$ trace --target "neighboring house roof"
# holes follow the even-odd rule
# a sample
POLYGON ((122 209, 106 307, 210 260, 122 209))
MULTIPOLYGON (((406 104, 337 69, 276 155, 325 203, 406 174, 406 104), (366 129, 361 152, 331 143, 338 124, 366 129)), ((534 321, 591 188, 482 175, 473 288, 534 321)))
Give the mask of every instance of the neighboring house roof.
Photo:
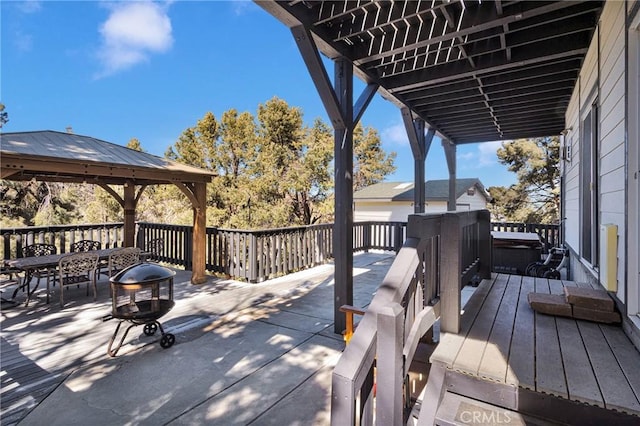
POLYGON ((0 134, 2 162, 2 178, 17 180, 28 180, 34 178, 45 180, 62 176, 71 181, 99 181, 105 183, 122 183, 126 180, 140 184, 182 182, 209 182, 215 174, 210 171, 190 166, 92 137, 48 130, 41 131, 6 133, 0 134))
MULTIPOLYGON (((365 201, 408 201, 410 202, 414 200, 414 184, 409 182, 382 182, 367 187, 355 192, 353 196, 354 200, 365 201)), ((446 178, 441 180, 430 180, 425 182, 425 197, 426 201, 448 201, 449 182, 446 178)), ((475 187, 488 200, 490 200, 490 196, 478 178, 464 178, 456 180, 456 199, 468 191, 468 189, 475 187)))

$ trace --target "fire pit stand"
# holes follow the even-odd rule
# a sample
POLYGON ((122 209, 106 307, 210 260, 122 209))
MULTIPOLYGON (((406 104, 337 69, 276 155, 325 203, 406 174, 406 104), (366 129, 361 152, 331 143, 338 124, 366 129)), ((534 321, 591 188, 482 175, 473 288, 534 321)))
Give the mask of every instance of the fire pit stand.
POLYGON ((109 279, 112 299, 112 313, 104 317, 103 322, 115 318, 120 320, 109 343, 107 352, 109 356, 115 357, 131 328, 138 325, 144 325, 143 331, 146 336, 153 336, 159 328, 161 333, 160 346, 164 348, 170 348, 175 342, 175 336, 170 333, 166 333, 158 319, 172 309, 175 303, 173 299, 173 278, 176 272, 154 263, 144 263, 128 267, 109 279), (129 323, 115 348, 111 348, 117 337, 121 326, 124 321, 129 323))

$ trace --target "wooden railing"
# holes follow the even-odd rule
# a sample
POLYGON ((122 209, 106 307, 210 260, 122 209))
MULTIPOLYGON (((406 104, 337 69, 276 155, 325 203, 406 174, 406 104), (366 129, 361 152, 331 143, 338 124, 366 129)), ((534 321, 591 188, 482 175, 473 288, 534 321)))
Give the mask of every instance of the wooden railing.
MULTIPOLYGON (((257 282, 321 264, 333 258, 333 224, 316 225, 251 231, 214 228, 207 228, 206 249, 206 268, 209 272, 222 273, 234 278, 257 282)), ((37 242, 53 244, 57 246, 60 253, 66 253, 73 242, 85 239, 101 241, 103 248, 123 246, 123 223, 104 224, 11 228, 2 229, 1 258, 8 259, 22 256, 22 247, 37 242)), ((174 225, 137 222, 136 245, 147 251, 150 241, 161 240, 162 244, 149 259, 190 269, 192 265, 192 226, 174 225)), ((354 252, 378 249, 398 252, 406 236, 406 222, 359 222, 354 225, 354 252)))
POLYGON ((100 241, 103 248, 119 247, 123 245, 123 223, 110 223, 108 224, 68 225, 63 225, 40 227, 8 228, 3 228, 0 232, 2 238, 0 256, 4 259, 23 257, 22 248, 27 245, 38 243, 44 243, 56 245, 59 253, 66 253, 70 251, 70 247, 74 242, 82 240, 93 240, 100 241))
POLYGON ((404 386, 419 341, 440 317, 441 330, 459 332, 461 287, 476 274, 482 279, 490 277, 491 259, 490 217, 488 211, 473 211, 460 213, 410 215, 407 231, 407 239, 399 252, 333 372, 331 418, 331 425, 360 424, 372 424, 391 425, 406 424, 405 409, 410 400, 407 394, 410 386, 404 386), (375 415, 373 384, 376 380, 375 415), (374 379, 374 363, 377 367, 374 379))

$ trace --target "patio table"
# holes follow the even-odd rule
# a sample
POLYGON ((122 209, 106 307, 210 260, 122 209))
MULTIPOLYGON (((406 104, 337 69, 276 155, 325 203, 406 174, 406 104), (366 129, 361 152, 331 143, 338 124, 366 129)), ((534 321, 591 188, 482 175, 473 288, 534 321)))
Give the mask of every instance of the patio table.
MULTIPOLYGON (((5 264, 11 267, 25 272, 25 277, 29 276, 28 272, 39 269, 56 268, 61 258, 72 253, 57 254, 40 256, 36 256, 5 260, 5 264)), ((18 291, 26 288, 27 298, 24 306, 28 305, 31 296, 37 288, 38 283, 31 291, 29 279, 26 283, 24 279, 22 281, 14 291, 12 299, 14 299, 18 291)), ((121 247, 116 247, 112 248, 90 251, 99 255, 99 260, 107 260, 110 254, 117 250, 121 249, 121 247)), ((150 252, 141 252, 140 255, 143 260, 151 254, 150 252)))

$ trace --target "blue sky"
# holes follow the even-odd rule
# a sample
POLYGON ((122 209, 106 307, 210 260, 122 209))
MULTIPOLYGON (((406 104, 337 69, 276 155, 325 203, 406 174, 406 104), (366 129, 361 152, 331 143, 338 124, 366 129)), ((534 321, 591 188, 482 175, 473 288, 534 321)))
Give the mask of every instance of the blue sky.
MULTIPOLYGON (((210 111, 218 118, 230 108, 255 114, 258 106, 275 96, 303 109, 305 122, 310 125, 317 116, 330 123, 289 29, 251 1, 104 2, 94 1, 4 1, 0 2, 1 24, 0 102, 5 104, 10 119, 2 131, 9 132, 40 130, 64 131, 69 125, 77 133, 124 145, 133 137, 138 138, 146 151, 161 156, 181 133, 210 111)), ((385 151, 397 151, 396 170, 386 181, 413 181, 413 160, 398 108, 377 94, 362 118, 363 124, 379 130, 385 151)), ((515 182, 515 175, 497 163, 495 152, 501 143, 467 144, 458 148, 458 177, 479 177, 486 186, 507 185, 515 182)), ((426 164, 426 179, 443 179, 448 177, 441 141, 434 139, 426 164)), ((356 99, 364 86, 358 80, 354 95, 356 99)), ((332 64, 326 60, 329 75, 333 74, 332 64)))

